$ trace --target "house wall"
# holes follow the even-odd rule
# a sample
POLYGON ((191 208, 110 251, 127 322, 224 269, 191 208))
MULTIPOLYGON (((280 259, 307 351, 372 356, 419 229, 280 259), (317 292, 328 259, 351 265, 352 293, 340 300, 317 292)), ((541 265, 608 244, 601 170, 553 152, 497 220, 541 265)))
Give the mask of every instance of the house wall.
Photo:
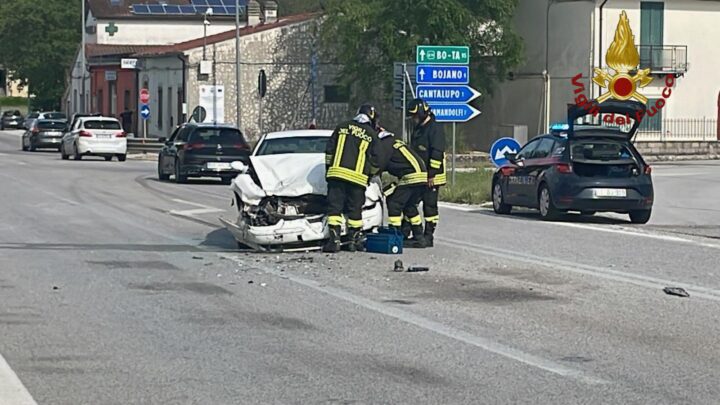
MULTIPOLYGON (((96 33, 92 38, 100 44, 147 45, 160 45, 177 43, 203 37, 204 27, 202 16, 198 16, 197 20, 162 20, 144 21, 120 19, 116 20, 96 20, 96 33), (118 31, 111 35, 106 31, 110 23, 114 23, 118 31)), ((210 19, 211 24, 207 28, 207 36, 235 29, 235 22, 227 19, 219 20, 210 19)))
MULTIPOLYGON (((241 94, 242 128, 249 139, 257 139, 260 135, 260 109, 257 83, 259 71, 264 68, 267 76, 267 94, 262 100, 262 132, 306 128, 312 122, 311 59, 311 50, 314 42, 316 22, 309 21, 247 35, 241 38, 241 94)), ((214 78, 212 74, 205 78, 199 77, 199 65, 202 58, 202 47, 188 51, 189 66, 187 78, 188 92, 188 114, 199 104, 200 85, 225 85, 224 117, 218 119, 228 123, 236 124, 235 61, 235 39, 208 46, 206 58, 216 60, 214 78)), ((319 63, 315 94, 317 103, 316 120, 317 128, 333 128, 340 120, 348 118, 348 103, 325 103, 323 91, 325 85, 334 85, 337 71, 333 65, 319 63)))
MULTIPOLYGON (((663 109, 663 119, 716 118, 717 110, 717 99, 720 92, 720 47, 717 40, 720 36, 720 2, 696 0, 665 0, 664 5, 663 36, 663 45, 686 45, 688 56, 688 72, 677 80, 671 96, 663 109)), ((640 0, 615 0, 607 5, 604 12, 603 57, 613 38, 620 12, 626 9, 635 38, 636 45, 640 43, 640 0)), ((657 76, 653 82, 641 92, 649 98, 659 98, 664 88, 664 77, 657 76)))
POLYGON ((120 69, 119 65, 108 65, 106 66, 96 66, 92 67, 90 72, 91 80, 91 98, 90 111, 102 113, 103 115, 120 119, 120 115, 124 110, 126 106, 132 107, 137 94, 135 89, 136 85, 136 75, 134 70, 120 69), (112 98, 111 86, 112 88, 113 82, 116 87, 116 99, 114 111, 111 104, 112 98), (117 79, 113 81, 106 80, 106 71, 115 71, 117 79))
MULTIPOLYGON (((182 94, 184 90, 183 71, 183 62, 175 55, 142 59, 141 63, 142 69, 138 71, 139 79, 137 93, 143 88, 148 88, 150 96, 149 106, 151 113, 150 117, 147 121, 148 129, 148 137, 169 136, 177 125, 183 122, 182 111, 182 94), (162 89, 162 103, 159 99, 159 89, 162 89)), ((138 117, 139 98, 134 105, 134 115, 138 117)), ((140 131, 138 136, 142 136, 140 131)))

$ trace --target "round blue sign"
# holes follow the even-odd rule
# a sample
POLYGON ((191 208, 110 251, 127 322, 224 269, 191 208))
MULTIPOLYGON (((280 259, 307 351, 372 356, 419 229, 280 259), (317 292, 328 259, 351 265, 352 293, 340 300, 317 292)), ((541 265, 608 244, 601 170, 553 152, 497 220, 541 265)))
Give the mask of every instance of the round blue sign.
POLYGON ((504 156, 508 153, 516 153, 520 150, 521 146, 515 139, 507 137, 496 140, 491 147, 490 152, 490 158, 494 165, 498 167, 505 165, 508 161, 504 156))

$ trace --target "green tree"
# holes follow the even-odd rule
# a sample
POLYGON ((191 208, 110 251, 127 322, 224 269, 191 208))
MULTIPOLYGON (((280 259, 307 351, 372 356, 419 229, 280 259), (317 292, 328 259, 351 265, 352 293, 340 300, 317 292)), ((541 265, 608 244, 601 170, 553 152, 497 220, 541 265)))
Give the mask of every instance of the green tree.
POLYGON ((53 0, 0 0, 0 37, 2 41, 0 56, 0 62, 11 74, 13 79, 19 79, 29 86, 30 91, 37 96, 34 106, 47 109, 59 107, 61 97, 65 87, 66 75, 74 60, 81 38, 81 1, 53 0))
POLYGON ((471 81, 482 93, 491 93, 495 84, 506 77, 508 71, 521 62, 522 42, 512 27, 512 17, 518 0, 327 0, 324 5, 326 16, 322 29, 322 39, 323 49, 335 57, 342 66, 341 81, 353 87, 356 98, 373 99, 391 94, 393 61, 415 62, 415 47, 420 44, 449 45, 469 45, 471 50, 471 81))

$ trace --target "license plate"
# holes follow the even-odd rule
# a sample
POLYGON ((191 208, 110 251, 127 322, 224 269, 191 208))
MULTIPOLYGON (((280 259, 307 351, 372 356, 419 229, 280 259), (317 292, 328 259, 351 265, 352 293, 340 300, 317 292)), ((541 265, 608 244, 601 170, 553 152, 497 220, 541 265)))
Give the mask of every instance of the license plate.
POLYGON ((105 134, 98 134, 97 137, 99 139, 110 139, 111 137, 111 135, 105 134))
POLYGON ((211 170, 227 170, 231 168, 231 167, 230 163, 220 162, 208 162, 207 164, 206 162, 206 167, 211 170))
POLYGON ((611 189, 599 188, 597 189, 593 189, 593 196, 597 198, 607 198, 605 197, 614 198, 623 198, 627 197, 627 189, 611 189))

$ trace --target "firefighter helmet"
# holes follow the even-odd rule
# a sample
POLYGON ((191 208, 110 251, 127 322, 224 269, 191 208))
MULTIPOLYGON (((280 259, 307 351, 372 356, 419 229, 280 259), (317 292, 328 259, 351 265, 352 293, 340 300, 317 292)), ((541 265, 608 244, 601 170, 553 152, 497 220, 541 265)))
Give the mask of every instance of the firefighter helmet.
POLYGON ((424 100, 420 98, 416 98, 410 102, 407 108, 406 113, 409 117, 413 116, 417 116, 422 120, 427 117, 430 112, 430 107, 424 100))

